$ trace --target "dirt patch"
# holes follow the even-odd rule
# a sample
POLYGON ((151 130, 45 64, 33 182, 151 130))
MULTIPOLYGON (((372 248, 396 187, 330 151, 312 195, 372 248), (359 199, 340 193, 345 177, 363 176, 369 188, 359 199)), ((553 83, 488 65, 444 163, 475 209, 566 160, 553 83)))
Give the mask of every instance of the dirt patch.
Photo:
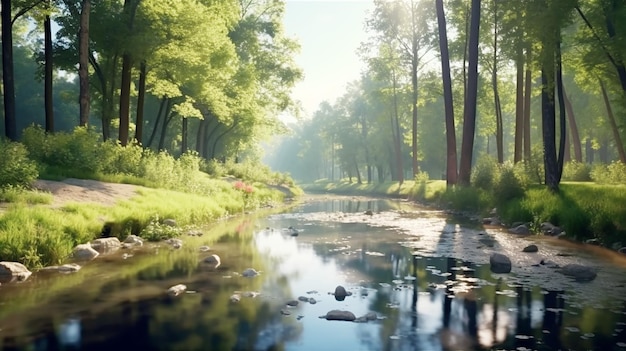
POLYGON ((38 180, 34 183, 34 188, 42 191, 51 193, 53 196, 53 201, 52 206, 58 207, 70 202, 81 203, 95 203, 107 206, 112 206, 119 200, 128 199, 136 195, 138 186, 126 184, 109 183, 93 180, 68 178, 62 181, 38 180))

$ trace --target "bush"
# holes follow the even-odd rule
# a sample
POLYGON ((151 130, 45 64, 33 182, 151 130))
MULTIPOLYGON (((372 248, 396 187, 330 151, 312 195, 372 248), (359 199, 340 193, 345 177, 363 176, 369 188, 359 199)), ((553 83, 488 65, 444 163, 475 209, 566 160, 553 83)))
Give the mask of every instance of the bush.
POLYGON ((28 158, 28 151, 22 144, 13 142, 0 140, 0 164, 0 188, 10 186, 29 187, 34 180, 38 178, 38 170, 35 162, 28 158))
POLYGON ((493 187, 494 181, 498 171, 497 163, 495 159, 488 155, 480 157, 472 171, 471 178, 471 185, 477 188, 490 191, 493 187))
POLYGON ((602 164, 597 164, 593 165, 590 173, 592 180, 598 183, 603 184, 626 184, 626 165, 617 161, 615 161, 610 164, 606 165, 602 164))
POLYGON ((507 163, 498 167, 498 174, 493 187, 493 194, 495 202, 499 206, 513 199, 523 197, 524 193, 524 187, 522 182, 518 177, 512 164, 507 163))
POLYGON ((151 241, 159 241, 181 236, 182 234, 182 229, 179 227, 167 225, 160 223, 158 216, 155 216, 145 228, 141 231, 140 236, 146 240, 151 241))
POLYGON ((590 166, 584 163, 579 162, 575 161, 572 161, 565 164, 564 166, 562 178, 563 180, 574 181, 590 181, 591 179, 590 174, 591 170, 590 166))

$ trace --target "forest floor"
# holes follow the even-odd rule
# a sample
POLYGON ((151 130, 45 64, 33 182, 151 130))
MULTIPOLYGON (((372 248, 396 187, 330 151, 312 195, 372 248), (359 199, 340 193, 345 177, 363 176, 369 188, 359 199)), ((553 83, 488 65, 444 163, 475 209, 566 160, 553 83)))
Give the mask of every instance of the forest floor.
POLYGON ((69 203, 95 203, 107 206, 112 206, 119 200, 126 200, 131 198, 137 194, 137 189, 141 187, 135 185, 114 183, 110 183, 94 180, 69 178, 61 181, 41 180, 37 180, 34 185, 35 189, 52 194, 53 200, 51 205, 54 207, 59 207, 69 203))

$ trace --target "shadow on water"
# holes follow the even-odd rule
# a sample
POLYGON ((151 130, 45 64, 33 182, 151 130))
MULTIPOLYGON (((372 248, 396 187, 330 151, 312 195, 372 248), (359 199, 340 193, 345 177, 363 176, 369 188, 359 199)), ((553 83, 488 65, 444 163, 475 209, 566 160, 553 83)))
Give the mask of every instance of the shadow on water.
MULTIPOLYGON (((119 253, 91 262, 76 274, 63 276, 34 276, 24 283, 0 286, 0 350, 361 350, 588 350, 626 350, 626 308, 624 284, 624 269, 597 265, 601 270, 597 281, 586 284, 558 280, 556 273, 531 264, 545 256, 521 256, 519 245, 507 235, 401 201, 337 197, 311 199, 290 212, 259 218, 245 218, 217 225, 202 238, 186 238, 183 250, 173 250, 164 245, 147 246, 126 259, 119 253), (514 269, 511 274, 494 274, 489 270, 488 255, 497 250, 513 255, 514 269), (332 310, 351 310, 357 317, 374 314, 377 319, 361 323, 328 321, 319 317, 332 310), (180 283, 187 285, 187 293, 172 298, 166 294, 166 288, 180 283), (216 268, 202 262, 209 254, 219 254, 222 264, 216 268), (352 294, 342 300, 330 295, 339 284, 352 294), (240 275, 248 267, 261 273, 253 278, 240 275), (604 289, 612 293, 591 296, 589 291, 604 289), (200 245, 210 245, 211 252, 199 252, 200 245), (297 228, 299 236, 293 236, 289 227, 297 228)), ((559 248, 544 246, 542 254, 566 264, 566 259, 587 259, 585 255, 570 257, 558 256, 559 248)))

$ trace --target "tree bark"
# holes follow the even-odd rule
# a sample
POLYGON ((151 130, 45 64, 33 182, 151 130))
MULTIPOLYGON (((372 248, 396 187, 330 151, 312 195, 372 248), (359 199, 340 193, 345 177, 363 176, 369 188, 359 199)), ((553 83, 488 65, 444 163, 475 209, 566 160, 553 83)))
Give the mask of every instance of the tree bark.
POLYGON ((530 46, 528 46, 526 54, 526 62, 525 79, 524 96, 523 119, 523 146, 524 160, 528 163, 531 159, 532 152, 531 147, 530 122, 532 83, 532 71, 530 63, 531 62, 532 54, 530 46))
POLYGON ((468 68, 468 83, 466 97, 464 107, 464 117, 462 147, 459 174, 459 182, 463 185, 469 185, 470 181, 475 129, 478 79, 478 54, 479 38, 480 16, 480 0, 472 0, 469 39, 468 68))
POLYGON ((499 95, 497 73, 497 50, 498 46, 497 43, 498 33, 497 28, 498 24, 497 9, 497 1, 494 0, 494 19, 493 58, 492 84, 494 95, 494 107, 496 119, 496 146, 498 163, 503 165, 504 161, 503 132, 503 125, 501 104, 499 95))
MULTIPOLYGON (((79 126, 87 126, 89 121, 90 108, 89 75, 88 71, 89 67, 89 22, 90 16, 91 0, 82 0, 81 7, 79 37, 79 68, 78 72, 79 78, 79 110, 79 126)), ((103 89, 103 95, 106 93, 103 89)))
POLYGON ((158 130, 158 126, 164 111, 169 109, 170 99, 166 98, 168 97, 163 96, 157 113, 157 117, 151 134, 145 148, 150 148, 153 142, 155 137, 158 130))
POLYGON ((456 184, 458 175, 457 168, 457 157, 453 99, 452 88, 451 73, 449 57, 446 22, 443 4, 443 0, 436 0, 436 7, 438 23, 439 39, 442 68, 442 76, 444 96, 445 121, 446 129, 446 146, 447 150, 446 165, 446 179, 447 187, 456 184))
POLYGON ((626 163, 626 154, 616 121, 612 109, 605 86, 602 80, 599 80, 602 93, 607 112, 607 117, 611 126, 615 144, 619 155, 620 162, 626 163))
POLYGON ((395 147, 397 174, 397 179, 400 185, 402 185, 404 180, 404 169, 401 151, 402 135, 400 130, 399 121, 399 117, 397 91, 397 83, 394 69, 392 73, 393 87, 393 104, 394 112, 393 119, 394 123, 395 141, 395 147))
POLYGON ((557 165, 557 182, 561 181, 564 164, 564 156, 567 132, 566 123, 566 112, 564 100, 562 72, 562 67, 560 31, 560 28, 557 34, 557 38, 555 46, 556 72, 556 89, 558 97, 559 109, 559 125, 560 129, 559 138, 559 145, 557 165))
POLYGON ((187 153, 188 149, 188 118, 183 117, 182 120, 182 135, 181 150, 181 154, 187 153))
POLYGON ((140 63, 140 73, 138 85, 138 95, 136 111, 136 123, 135 140, 137 144, 141 145, 143 141, 144 115, 145 96, 146 90, 146 64, 145 60, 140 63))
POLYGON ((542 129, 544 152, 544 161, 545 183, 550 190, 554 192, 558 192, 558 171, 556 149, 555 139, 556 135, 555 114, 554 96, 553 92, 554 82, 553 67, 554 63, 553 58, 553 54, 548 61, 543 63, 541 79, 542 79, 542 92, 541 96, 542 106, 542 129), (552 65, 552 67, 545 67, 548 65, 552 65))
MULTIPOLYGON (((517 49, 516 68, 516 100, 515 125, 514 148, 514 163, 519 163, 522 159, 523 150, 524 130, 524 66, 523 49, 520 43, 517 49)), ((518 12, 518 20, 520 16, 518 12)))
POLYGON ((119 141, 122 146, 126 146, 129 138, 129 126, 130 104, 130 95, 131 73, 132 59, 130 53, 124 53, 122 60, 122 69, 120 93, 119 120, 119 141))
MULTIPOLYGON (((53 58, 51 20, 50 17, 47 13, 44 20, 44 54, 45 58, 44 81, 44 92, 45 118, 46 132, 50 133, 54 133, 54 119, 53 96, 53 58)), ((50 1, 47 2, 51 7, 50 1)))
MULTIPOLYGON (((412 169, 413 179, 419 173, 418 158, 418 142, 417 138, 418 120, 417 101, 418 103, 418 74, 417 70, 418 66, 418 51, 417 34, 413 29, 412 46, 411 73, 412 99, 411 101, 412 105, 412 169)), ((412 7, 412 12, 416 11, 412 7)), ((413 12, 412 17, 416 16, 413 12)))
POLYGON ((577 162, 583 162, 582 153, 582 147, 574 112, 571 102, 568 96, 564 90, 563 94, 568 121, 570 128, 570 142, 573 146, 574 152, 574 160, 577 162))
POLYGON ((5 130, 5 134, 8 139, 14 141, 18 140, 15 107, 15 86, 14 77, 13 54, 12 27, 11 4, 11 0, 0 0, 1 10, 1 25, 2 53, 3 91, 5 130))

